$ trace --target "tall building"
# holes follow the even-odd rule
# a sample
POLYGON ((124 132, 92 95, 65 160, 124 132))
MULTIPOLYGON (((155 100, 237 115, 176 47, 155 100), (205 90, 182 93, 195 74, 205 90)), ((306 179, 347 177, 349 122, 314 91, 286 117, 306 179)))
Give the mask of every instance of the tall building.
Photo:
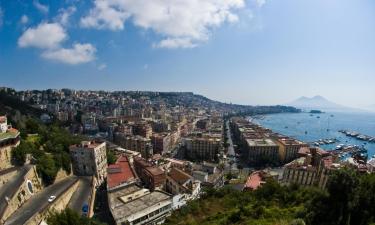
POLYGON ((140 136, 128 136, 122 133, 115 133, 114 140, 115 143, 126 149, 139 152, 141 153, 142 157, 147 158, 151 157, 153 154, 153 148, 150 140, 151 139, 140 136))
POLYGON ((184 138, 183 141, 183 145, 185 148, 185 153, 186 157, 192 160, 197 160, 202 161, 206 160, 210 161, 214 161, 216 160, 220 150, 221 144, 221 140, 220 138, 210 137, 192 137, 190 138, 184 138))
POLYGON ((298 141, 294 139, 288 138, 280 138, 276 140, 276 144, 280 145, 279 146, 279 153, 280 161, 284 163, 287 163, 297 158, 298 156, 298 152, 301 147, 307 147, 308 145, 302 142, 298 141))
POLYGON ((247 147, 245 153, 244 151, 244 156, 245 156, 248 163, 255 164, 261 164, 265 162, 278 162, 279 160, 279 147, 275 142, 270 139, 247 139, 247 147))
POLYGON ((146 122, 137 122, 133 127, 133 131, 135 135, 138 135, 146 138, 150 138, 152 135, 152 126, 146 122))
POLYGON ((151 137, 151 141, 153 148, 153 153, 156 154, 162 154, 168 152, 171 148, 171 135, 168 133, 164 133, 160 134, 155 134, 151 137))
POLYGON ((82 141, 81 143, 76 145, 70 146, 70 154, 72 159, 73 169, 74 174, 80 176, 95 176, 97 181, 97 185, 102 184, 105 180, 107 176, 107 165, 106 146, 106 142, 99 143, 92 141, 82 141))

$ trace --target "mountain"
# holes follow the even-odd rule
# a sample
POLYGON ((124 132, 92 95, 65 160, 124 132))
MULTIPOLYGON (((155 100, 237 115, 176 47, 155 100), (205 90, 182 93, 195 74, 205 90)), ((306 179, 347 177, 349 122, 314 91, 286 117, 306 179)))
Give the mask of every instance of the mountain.
POLYGON ((310 98, 308 97, 301 97, 291 102, 286 104, 286 105, 291 106, 305 110, 311 110, 313 109, 325 111, 361 111, 358 109, 352 108, 344 106, 341 105, 328 100, 325 98, 321 96, 318 95, 310 98))
POLYGON ((375 112, 375 103, 374 105, 370 105, 366 107, 363 108, 372 112, 375 112))

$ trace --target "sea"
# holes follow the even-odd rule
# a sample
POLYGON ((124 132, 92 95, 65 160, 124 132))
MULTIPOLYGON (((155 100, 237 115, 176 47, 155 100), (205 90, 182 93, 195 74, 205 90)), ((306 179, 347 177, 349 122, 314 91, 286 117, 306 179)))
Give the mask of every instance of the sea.
POLYGON ((340 112, 330 113, 325 113, 316 114, 304 113, 287 113, 266 115, 253 119, 253 122, 255 122, 278 133, 306 142, 315 142, 320 139, 331 139, 335 138, 339 141, 333 144, 325 145, 321 145, 320 147, 326 150, 334 150, 338 144, 363 146, 368 152, 369 159, 375 155, 375 143, 358 140, 354 138, 345 136, 345 135, 339 132, 339 130, 348 130, 375 137, 375 113, 346 113, 340 112))

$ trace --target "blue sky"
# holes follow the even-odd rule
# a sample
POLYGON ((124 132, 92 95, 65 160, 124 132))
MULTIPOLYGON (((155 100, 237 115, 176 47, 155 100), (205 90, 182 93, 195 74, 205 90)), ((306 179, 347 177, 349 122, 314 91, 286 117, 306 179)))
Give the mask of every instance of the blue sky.
POLYGON ((79 89, 177 91, 192 91, 220 101, 247 104, 278 104, 288 102, 300 96, 313 96, 318 94, 338 103, 350 106, 361 107, 375 104, 375 2, 371 0, 142 0, 98 0, 94 1, 72 0, 59 1, 35 0, 0 0, 0 86, 9 86, 18 89, 74 88, 79 89))

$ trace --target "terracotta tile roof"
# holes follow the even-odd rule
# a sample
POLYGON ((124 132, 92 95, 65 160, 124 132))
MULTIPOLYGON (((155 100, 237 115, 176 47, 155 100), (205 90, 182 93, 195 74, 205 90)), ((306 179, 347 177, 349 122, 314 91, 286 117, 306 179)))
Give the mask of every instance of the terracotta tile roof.
POLYGON ((172 168, 168 175, 170 177, 178 183, 181 184, 183 184, 190 179, 192 179, 192 177, 188 174, 176 168, 172 168))
POLYGON ((131 181, 135 179, 135 175, 126 156, 120 156, 115 164, 112 164, 108 166, 108 170, 107 181, 108 187, 111 188, 115 187, 127 182, 131 181))
POLYGON ((164 174, 164 171, 158 167, 147 167, 146 170, 151 174, 154 176, 156 176, 164 174))
POLYGON ((263 180, 262 175, 262 171, 255 171, 257 172, 253 172, 248 178, 246 183, 244 187, 244 189, 251 190, 255 190, 261 186, 261 185, 265 183, 263 180))

